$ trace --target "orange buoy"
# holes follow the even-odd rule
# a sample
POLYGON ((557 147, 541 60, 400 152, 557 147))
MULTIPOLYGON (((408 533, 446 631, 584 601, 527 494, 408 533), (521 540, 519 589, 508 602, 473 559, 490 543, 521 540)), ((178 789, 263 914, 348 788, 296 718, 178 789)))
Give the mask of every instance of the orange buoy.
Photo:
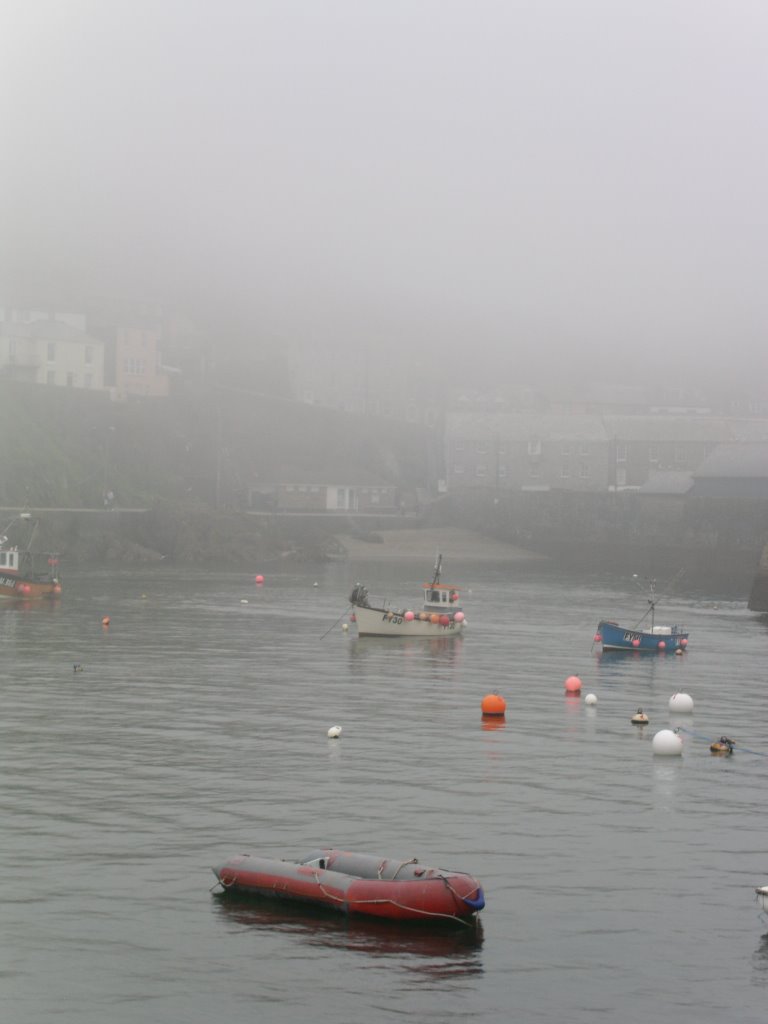
POLYGON ((104 616, 102 619, 102 625, 105 626, 109 626, 111 621, 109 616, 104 616))
POLYGON ((582 682, 578 676, 572 675, 565 680, 565 692, 571 694, 580 694, 582 682))
POLYGON ((506 702, 503 697, 496 693, 492 693, 485 696, 481 703, 481 709, 483 716, 504 716, 506 708, 506 702))
POLYGON ((430 617, 430 622, 433 624, 439 624, 440 618, 439 614, 433 613, 430 617))

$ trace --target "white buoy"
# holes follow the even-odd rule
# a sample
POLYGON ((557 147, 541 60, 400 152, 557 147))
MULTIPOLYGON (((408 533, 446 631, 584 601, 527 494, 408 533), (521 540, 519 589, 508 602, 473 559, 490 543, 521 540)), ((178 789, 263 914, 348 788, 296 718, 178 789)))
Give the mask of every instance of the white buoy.
POLYGON ((331 727, 328 731, 327 735, 329 739, 336 739, 340 737, 342 732, 342 727, 337 725, 331 727))
POLYGON ((313 587, 318 587, 319 585, 319 584, 316 580, 313 584, 313 587))
POLYGON ((655 734, 652 741, 652 749, 654 754, 668 756, 678 756, 682 755, 683 747, 683 742, 680 736, 675 732, 664 728, 655 734))
POLYGON ((240 599, 240 603, 243 604, 247 604, 249 603, 247 599, 240 599))
POLYGON ((597 697, 594 693, 590 693, 585 696, 584 700, 586 705, 596 705, 598 701, 597 697))
POLYGON ((349 627, 347 623, 343 623, 342 626, 342 631, 348 631, 349 627))
POLYGON ((676 693, 669 699, 669 710, 678 713, 689 713, 693 712, 694 706, 693 700, 689 694, 683 693, 676 693))

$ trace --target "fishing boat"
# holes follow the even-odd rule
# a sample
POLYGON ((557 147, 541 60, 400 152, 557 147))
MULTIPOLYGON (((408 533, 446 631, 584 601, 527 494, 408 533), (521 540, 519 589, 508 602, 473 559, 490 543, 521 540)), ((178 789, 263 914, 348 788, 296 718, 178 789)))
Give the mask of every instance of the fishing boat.
POLYGON ((465 920, 477 914, 486 905, 483 890, 478 881, 467 873, 422 866, 415 858, 401 861, 375 855, 331 849, 320 849, 311 852, 300 861, 279 860, 243 854, 234 857, 213 871, 224 893, 264 897, 312 904, 350 915, 367 915, 401 921, 440 919, 465 920))
POLYGON ((32 547, 40 521, 27 512, 22 512, 5 526, 0 537, 0 598, 22 600, 32 600, 42 598, 54 598, 60 596, 62 588, 59 573, 59 559, 56 553, 34 553, 32 547))
POLYGON ((642 651, 647 652, 682 651, 688 646, 688 633, 685 626, 677 625, 657 625, 655 621, 655 610, 658 599, 656 595, 655 580, 649 580, 648 607, 638 623, 631 627, 625 627, 616 622, 608 620, 600 620, 593 642, 601 644, 604 651, 642 651))
POLYGON ((442 556, 438 554, 431 582, 423 584, 423 601, 420 608, 392 607, 388 600, 371 598, 366 587, 359 583, 354 586, 349 598, 357 628, 358 636, 423 637, 454 636, 461 634, 466 625, 466 618, 459 602, 460 597, 458 588, 441 583, 442 556))

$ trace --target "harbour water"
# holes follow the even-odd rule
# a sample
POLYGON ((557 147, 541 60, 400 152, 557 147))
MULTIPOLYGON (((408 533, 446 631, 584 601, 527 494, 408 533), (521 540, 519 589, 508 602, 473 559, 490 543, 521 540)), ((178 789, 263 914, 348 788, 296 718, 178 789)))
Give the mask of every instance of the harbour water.
POLYGON ((566 577, 554 567, 446 564, 445 582, 460 584, 469 626, 464 636, 447 642, 358 639, 337 622, 356 579, 402 606, 416 602, 427 565, 371 563, 265 569, 264 587, 249 573, 214 574, 157 569, 71 571, 57 606, 1 607, 0 830, 2 905, 0 924, 0 1000, 5 1024, 157 1024, 435 1021, 587 1023, 764 1021, 768 1004, 768 925, 752 890, 768 881, 768 844, 764 816, 768 771, 766 623, 729 594, 677 591, 656 617, 687 624, 692 638, 687 654, 599 656, 591 641, 600 616, 635 623, 645 602, 631 579, 566 577), (241 851, 291 859, 326 844, 467 871, 481 879, 488 901, 477 928, 396 928, 268 903, 232 903, 215 897, 210 867, 241 851), (682 758, 653 757, 650 741, 658 728, 685 728, 682 758), (492 690, 508 701, 504 722, 482 722, 479 703, 492 690), (667 701, 678 690, 693 695, 694 714, 672 720, 667 701), (714 757, 705 738, 726 734, 738 743, 731 758, 714 757), (574 673, 583 679, 582 698, 565 697, 563 680, 574 673), (639 730, 629 719, 641 705, 651 724, 639 730), (340 740, 326 738, 333 724, 344 727, 340 740))

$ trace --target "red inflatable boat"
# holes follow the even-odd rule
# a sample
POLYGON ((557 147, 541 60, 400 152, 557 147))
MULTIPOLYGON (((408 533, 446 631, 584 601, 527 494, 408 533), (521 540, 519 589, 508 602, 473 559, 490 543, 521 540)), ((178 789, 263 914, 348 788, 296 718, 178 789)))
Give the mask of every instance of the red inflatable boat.
POLYGON ((300 862, 267 859, 246 854, 236 856, 213 871, 225 892, 256 895, 316 904, 349 914, 362 914, 398 920, 419 920, 440 918, 469 919, 484 907, 485 899, 481 884, 469 874, 422 866, 416 860, 398 861, 373 855, 327 849, 314 851, 300 862))

